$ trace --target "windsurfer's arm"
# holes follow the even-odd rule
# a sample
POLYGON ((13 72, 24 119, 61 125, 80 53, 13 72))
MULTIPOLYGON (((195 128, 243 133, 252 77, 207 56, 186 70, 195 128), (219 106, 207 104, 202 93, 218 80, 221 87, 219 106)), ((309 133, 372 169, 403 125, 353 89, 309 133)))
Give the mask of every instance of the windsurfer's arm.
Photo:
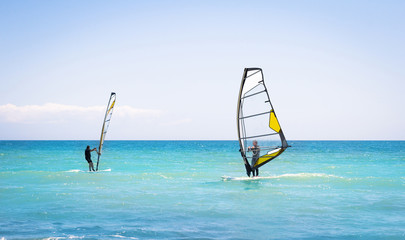
POLYGON ((95 151, 96 151, 96 152, 99 156, 100 154, 97 150, 97 148, 92 149, 95 151))

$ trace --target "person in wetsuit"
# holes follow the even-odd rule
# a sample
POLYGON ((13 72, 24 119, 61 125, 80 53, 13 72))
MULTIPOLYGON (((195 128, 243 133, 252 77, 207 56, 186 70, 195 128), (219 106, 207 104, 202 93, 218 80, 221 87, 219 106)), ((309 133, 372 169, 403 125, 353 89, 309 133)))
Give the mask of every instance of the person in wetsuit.
POLYGON ((96 151, 98 153, 96 148, 94 148, 90 150, 90 146, 87 146, 87 147, 85 151, 85 158, 87 161, 89 165, 89 171, 95 171, 94 168, 93 163, 91 159, 91 153, 92 151, 96 151))
POLYGON ((254 168, 254 165, 260 156, 260 146, 259 148, 258 143, 255 139, 253 142, 253 146, 249 146, 248 149, 248 151, 252 151, 253 155, 252 154, 251 166, 253 174, 253 178, 255 176, 258 176, 259 172, 258 168, 254 168))

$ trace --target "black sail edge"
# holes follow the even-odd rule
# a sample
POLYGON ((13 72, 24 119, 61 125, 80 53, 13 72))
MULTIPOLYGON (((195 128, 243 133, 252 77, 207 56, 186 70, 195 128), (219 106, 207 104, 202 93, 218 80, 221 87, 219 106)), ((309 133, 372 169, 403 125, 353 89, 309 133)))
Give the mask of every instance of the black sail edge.
POLYGON ((240 148, 239 150, 243 159, 246 170, 246 174, 250 177, 250 175, 252 171, 251 167, 245 154, 245 147, 243 143, 242 142, 243 140, 241 134, 242 133, 240 115, 241 111, 241 107, 242 95, 243 88, 247 74, 248 70, 248 68, 245 68, 244 71, 240 87, 238 99, 237 110, 237 123, 238 137, 240 148))

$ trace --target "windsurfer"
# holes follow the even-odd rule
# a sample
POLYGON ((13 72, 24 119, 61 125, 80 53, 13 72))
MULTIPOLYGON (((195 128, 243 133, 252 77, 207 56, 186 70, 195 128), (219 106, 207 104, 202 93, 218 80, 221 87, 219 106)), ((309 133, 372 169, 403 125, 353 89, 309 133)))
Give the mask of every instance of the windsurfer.
POLYGON ((89 171, 95 171, 94 168, 93 163, 91 159, 91 153, 92 151, 96 151, 98 153, 96 148, 94 148, 90 150, 90 146, 88 145, 85 151, 85 158, 87 161, 89 165, 89 171))
POLYGON ((250 146, 248 147, 248 151, 252 151, 253 153, 251 163, 252 173, 253 171, 253 177, 256 176, 258 176, 259 172, 258 168, 254 168, 254 166, 256 162, 260 156, 260 146, 259 148, 257 140, 256 140, 253 141, 253 146, 250 146))

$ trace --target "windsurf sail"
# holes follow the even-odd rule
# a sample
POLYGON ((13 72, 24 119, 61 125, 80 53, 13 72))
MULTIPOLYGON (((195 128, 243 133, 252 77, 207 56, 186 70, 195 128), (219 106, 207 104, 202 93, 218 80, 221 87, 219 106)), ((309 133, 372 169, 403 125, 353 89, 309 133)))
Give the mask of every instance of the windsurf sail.
POLYGON ((252 170, 257 169, 275 158, 285 151, 288 145, 271 102, 269 96, 267 89, 264 82, 264 76, 261 68, 245 68, 242 79, 239 94, 237 108, 237 124, 238 136, 240 147, 240 152, 245 165, 247 175, 250 176, 252 170), (248 148, 253 146, 253 141, 257 141, 258 148, 248 148))
POLYGON ((113 92, 112 92, 109 99, 105 115, 102 128, 99 146, 98 151, 98 156, 96 168, 96 171, 98 171, 99 161, 101 156, 103 144, 105 139, 106 135, 110 122, 113 111, 115 104, 116 98, 116 94, 113 92))

